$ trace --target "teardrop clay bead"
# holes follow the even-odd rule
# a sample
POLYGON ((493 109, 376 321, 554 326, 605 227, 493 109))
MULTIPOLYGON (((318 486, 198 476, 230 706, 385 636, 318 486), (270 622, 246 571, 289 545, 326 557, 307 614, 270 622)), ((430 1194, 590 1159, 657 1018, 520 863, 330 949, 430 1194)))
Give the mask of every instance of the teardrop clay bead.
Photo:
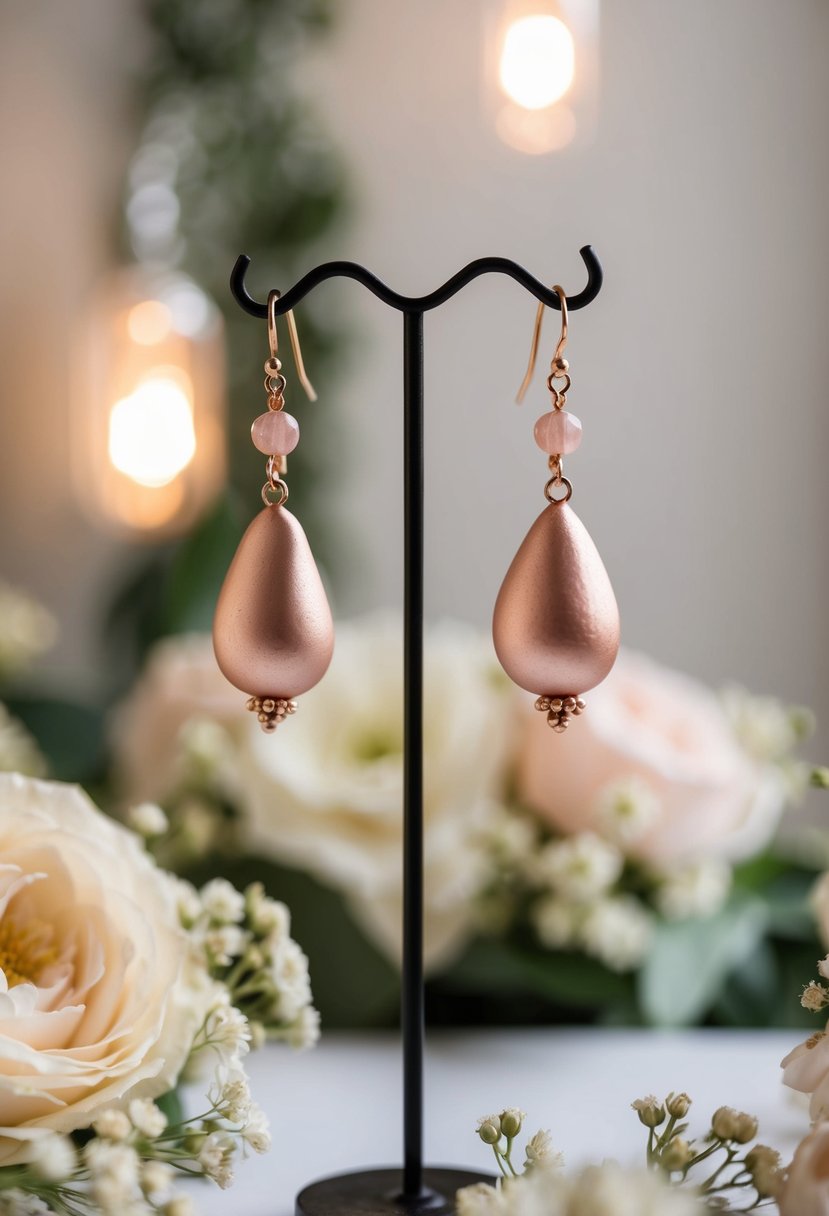
POLYGON ((302 526, 284 506, 276 505, 264 508, 249 525, 239 545, 221 588, 213 623, 213 645, 218 666, 229 681, 241 690, 252 695, 289 699, 315 686, 326 672, 333 653, 333 622, 323 585, 302 526))
POLYGON ((531 692, 558 695, 579 695, 601 682, 613 667, 619 646, 619 614, 611 584, 595 545, 577 515, 565 504, 551 504, 537 518, 516 554, 501 587, 494 610, 493 637, 499 661, 514 683, 531 692))

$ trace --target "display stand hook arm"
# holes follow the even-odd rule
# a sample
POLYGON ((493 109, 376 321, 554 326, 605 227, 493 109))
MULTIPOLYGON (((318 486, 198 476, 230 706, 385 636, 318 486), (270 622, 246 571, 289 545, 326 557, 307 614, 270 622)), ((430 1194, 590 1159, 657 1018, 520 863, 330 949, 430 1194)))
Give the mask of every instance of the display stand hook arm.
MULTIPOLYGON (((514 261, 497 256, 473 260, 433 292, 420 297, 406 296, 394 291, 376 276, 359 264, 347 261, 333 261, 322 264, 310 271, 279 298, 276 311, 280 315, 292 309, 319 284, 331 278, 350 278, 362 284, 385 304, 406 313, 423 313, 443 304, 474 279, 488 273, 503 273, 518 282, 538 300, 555 309, 560 310, 559 296, 514 261)), ((567 296, 568 310, 575 311, 590 304, 599 293, 603 280, 602 267, 591 245, 585 245, 579 252, 588 274, 587 284, 579 293, 567 296)), ((241 253, 234 266, 230 280, 231 293, 242 309, 252 316, 263 318, 267 317, 267 303, 257 301, 248 291, 245 281, 251 258, 241 253)))

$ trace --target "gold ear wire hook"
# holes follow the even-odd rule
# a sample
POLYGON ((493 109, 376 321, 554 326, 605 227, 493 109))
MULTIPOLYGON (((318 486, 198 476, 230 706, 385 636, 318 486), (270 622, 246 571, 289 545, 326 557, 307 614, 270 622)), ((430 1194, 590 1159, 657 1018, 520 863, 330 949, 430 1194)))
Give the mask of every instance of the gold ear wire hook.
MULTIPOLYGON (((288 327, 290 341, 298 378, 309 400, 313 402, 317 400, 317 395, 306 372, 301 350, 295 318, 292 309, 285 314, 288 327)), ((272 290, 268 297, 268 336, 271 358, 278 359, 278 337, 276 319, 276 306, 281 294, 278 290, 272 290)))
MULTIPOLYGON (((528 364, 525 375, 516 397, 516 403, 521 404, 534 374, 540 341, 545 307, 545 303, 540 301, 537 309, 528 364)), ((566 345, 568 333, 568 313, 566 297, 563 288, 559 285, 555 285, 551 288, 558 296, 561 308, 561 326, 559 338, 551 364, 551 370, 555 370, 555 365, 562 357, 566 345)))

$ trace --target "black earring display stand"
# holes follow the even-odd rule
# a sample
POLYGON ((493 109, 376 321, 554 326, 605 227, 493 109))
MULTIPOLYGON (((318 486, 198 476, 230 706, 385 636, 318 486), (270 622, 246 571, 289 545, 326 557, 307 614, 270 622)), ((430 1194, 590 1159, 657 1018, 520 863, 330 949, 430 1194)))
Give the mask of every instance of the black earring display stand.
MULTIPOLYGON (((423 1080, 424 1016, 423 931, 423 544, 424 529, 423 384, 423 314, 442 305, 476 277, 493 272, 509 275, 546 306, 561 310, 558 296, 513 261, 493 257, 474 260, 431 294, 410 298, 396 293, 359 264, 336 260, 316 267, 276 301, 278 316, 294 308, 311 290, 328 279, 342 277, 358 280, 385 304, 402 312, 404 320, 404 569, 404 691, 405 703, 404 736, 403 943, 401 1015, 403 1060, 403 1089, 404 1167, 366 1170, 317 1181, 304 1189, 297 1198, 296 1216, 440 1216, 453 1212, 455 1191, 485 1178, 485 1174, 450 1168, 423 1167, 423 1080)), ((600 292, 603 276, 601 266, 590 245, 579 250, 589 276, 586 288, 566 299, 571 312, 590 304, 600 292)), ((229 282, 236 301, 250 315, 265 319, 268 306, 251 298, 244 283, 250 259, 244 254, 238 258, 229 282)))

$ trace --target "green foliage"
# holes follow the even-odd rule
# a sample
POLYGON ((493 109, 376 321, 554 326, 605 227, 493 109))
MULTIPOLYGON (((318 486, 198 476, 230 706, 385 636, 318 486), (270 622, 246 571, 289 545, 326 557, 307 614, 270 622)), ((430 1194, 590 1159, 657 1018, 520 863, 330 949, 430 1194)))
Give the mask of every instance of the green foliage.
POLYGON ((6 703, 11 714, 22 722, 36 740, 48 764, 49 776, 55 779, 91 785, 98 781, 104 769, 106 737, 103 712, 97 707, 56 697, 20 694, 9 698, 6 703))
MULTIPOLYGON (((448 991, 479 994, 482 1005, 503 998, 503 1008, 512 1010, 506 1019, 513 1022, 604 1019, 613 1009, 623 1009, 633 1017, 633 978, 612 972, 599 962, 580 953, 565 951, 552 952, 490 939, 481 939, 472 943, 461 958, 438 983, 448 991)), ((442 1006, 448 1011, 448 1003, 444 1001, 442 1006)))
POLYGON ((656 929, 654 939, 639 975, 639 996, 646 1019, 653 1024, 665 1026, 691 1025, 703 1018, 714 1003, 728 975, 756 950, 767 927, 767 913, 761 898, 737 894, 719 912, 709 918, 660 923, 656 929))

